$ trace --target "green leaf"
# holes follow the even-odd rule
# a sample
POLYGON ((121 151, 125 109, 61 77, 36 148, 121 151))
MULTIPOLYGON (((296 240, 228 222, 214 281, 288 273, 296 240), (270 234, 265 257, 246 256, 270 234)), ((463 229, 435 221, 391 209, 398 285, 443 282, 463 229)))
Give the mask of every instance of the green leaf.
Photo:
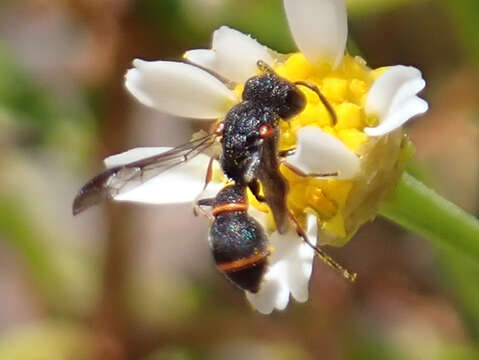
POLYGON ((457 249, 479 261, 479 220, 472 216, 454 204, 445 199, 406 172, 402 177, 391 199, 383 203, 380 209, 380 214, 414 232, 442 246, 446 245, 457 249))

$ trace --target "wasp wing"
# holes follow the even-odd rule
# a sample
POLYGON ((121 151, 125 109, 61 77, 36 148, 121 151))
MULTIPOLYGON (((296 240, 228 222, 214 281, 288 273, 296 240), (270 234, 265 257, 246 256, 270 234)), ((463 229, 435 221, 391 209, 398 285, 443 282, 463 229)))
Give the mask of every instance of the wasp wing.
POLYGON ((202 153, 217 143, 218 134, 215 133, 206 135, 164 152, 129 163, 116 166, 110 168, 96 176, 86 183, 80 190, 76 196, 73 203, 73 214, 75 215, 100 202, 109 198, 113 198, 121 193, 129 191, 139 186, 149 180, 174 167, 184 163, 202 153))

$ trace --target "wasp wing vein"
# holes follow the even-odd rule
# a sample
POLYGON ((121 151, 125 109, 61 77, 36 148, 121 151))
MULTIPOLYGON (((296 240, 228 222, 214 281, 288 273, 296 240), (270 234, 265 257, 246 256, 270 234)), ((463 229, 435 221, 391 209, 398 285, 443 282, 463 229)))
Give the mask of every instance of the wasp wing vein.
POLYGON ((100 202, 106 199, 113 198, 121 193, 130 191, 151 179, 172 168, 185 163, 200 154, 215 144, 218 137, 218 134, 213 133, 191 141, 159 154, 142 159, 129 163, 110 168, 96 176, 89 181, 80 189, 73 202, 72 212, 75 215, 100 202))

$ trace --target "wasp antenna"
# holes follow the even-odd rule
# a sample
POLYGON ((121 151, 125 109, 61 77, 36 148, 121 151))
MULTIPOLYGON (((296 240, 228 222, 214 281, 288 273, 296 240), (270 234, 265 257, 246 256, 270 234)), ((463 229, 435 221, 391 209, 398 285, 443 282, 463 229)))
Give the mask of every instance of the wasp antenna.
POLYGON ((191 65, 204 71, 212 75, 225 84, 229 89, 233 89, 237 86, 236 82, 232 81, 225 77, 221 75, 206 67, 193 62, 185 57, 185 56, 187 52, 186 51, 183 55, 183 63, 191 65))
POLYGON ((266 62, 262 60, 258 60, 257 62, 257 66, 259 70, 265 73, 270 73, 275 74, 275 72, 271 66, 266 63, 266 62))
POLYGON ((356 281, 357 273, 353 273, 351 272, 336 261, 324 251, 317 246, 311 243, 306 234, 302 228, 300 224, 290 209, 289 213, 291 218, 295 224, 298 235, 303 238, 306 244, 311 247, 314 251, 317 257, 323 261, 327 265, 341 273, 344 278, 352 282, 356 281))
POLYGON ((297 81, 293 83, 296 85, 301 85, 307 87, 311 90, 315 92, 318 96, 323 104, 325 106, 331 117, 333 122, 333 125, 336 125, 337 121, 337 115, 334 109, 331 104, 325 96, 324 96, 316 85, 309 82, 303 81, 297 81))
POLYGON ((308 241, 305 242, 315 251, 315 253, 319 259, 320 258, 325 264, 336 270, 342 274, 344 278, 352 282, 354 282, 355 281, 357 277, 357 273, 353 273, 348 270, 338 263, 331 257, 318 247, 312 244, 308 241))

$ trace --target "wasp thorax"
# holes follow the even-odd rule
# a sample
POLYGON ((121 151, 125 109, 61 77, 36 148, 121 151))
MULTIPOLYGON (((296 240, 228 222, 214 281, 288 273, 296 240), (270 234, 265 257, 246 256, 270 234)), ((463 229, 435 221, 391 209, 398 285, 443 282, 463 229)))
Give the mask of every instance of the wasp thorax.
POLYGON ((280 77, 273 73, 268 73, 263 75, 252 77, 246 82, 242 96, 244 101, 252 101, 262 106, 267 107, 284 119, 290 118, 300 113, 306 105, 306 99, 302 92, 293 84, 287 80, 280 77))

